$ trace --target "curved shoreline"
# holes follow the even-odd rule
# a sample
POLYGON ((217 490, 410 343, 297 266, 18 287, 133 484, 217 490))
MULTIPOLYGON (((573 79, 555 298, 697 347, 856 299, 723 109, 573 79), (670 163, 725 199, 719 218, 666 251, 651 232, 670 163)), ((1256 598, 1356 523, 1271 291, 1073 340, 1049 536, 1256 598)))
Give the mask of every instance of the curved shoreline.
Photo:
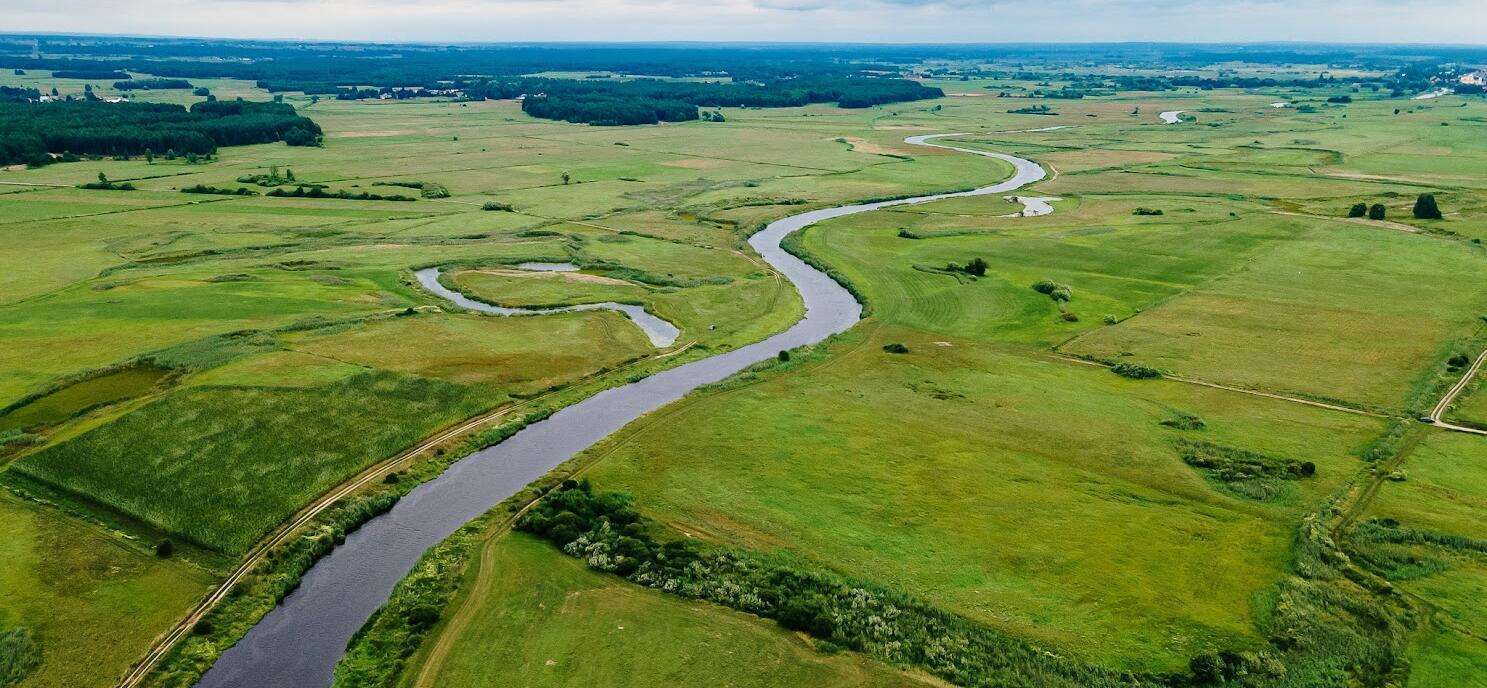
POLYGON ((307 571, 298 587, 254 626, 242 640, 222 654, 197 685, 203 688, 253 687, 298 688, 329 685, 348 640, 386 600, 391 591, 429 547, 565 461, 639 417, 683 397, 700 386, 720 381, 755 363, 775 357, 779 351, 816 343, 852 327, 860 318, 863 306, 839 283, 783 249, 780 244, 787 235, 824 220, 895 206, 917 204, 943 199, 1006 193, 1047 177, 1045 170, 1034 162, 1009 155, 929 142, 934 139, 967 134, 937 134, 906 137, 905 142, 999 159, 1013 164, 1014 175, 1001 183, 966 191, 816 209, 774 221, 748 239, 752 249, 796 286, 805 304, 805 316, 785 331, 756 343, 678 366, 625 385, 605 390, 526 427, 502 442, 462 458, 437 477, 413 489, 388 512, 369 521, 307 571))

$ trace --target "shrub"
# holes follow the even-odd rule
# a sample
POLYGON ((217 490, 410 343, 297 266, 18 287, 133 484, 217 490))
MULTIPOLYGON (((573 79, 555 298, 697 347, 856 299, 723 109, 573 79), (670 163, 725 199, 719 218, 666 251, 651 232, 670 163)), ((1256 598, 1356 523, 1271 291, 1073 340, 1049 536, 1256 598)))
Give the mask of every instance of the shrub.
POLYGON ((1132 379, 1153 379, 1162 377, 1160 371, 1154 368, 1140 364, 1127 362, 1122 362, 1111 367, 1111 371, 1118 375, 1132 379))
POLYGON ((1119 322, 1118 318, 1113 314, 1106 314, 1102 320, 1106 325, 1113 325, 1119 322))
POLYGON ((17 627, 0 632, 0 686, 10 686, 20 683, 29 676, 41 662, 41 652, 29 629, 17 627))
POLYGON ((1173 415, 1160 421, 1161 425, 1181 430, 1203 430, 1206 426, 1205 422, 1198 416, 1184 412, 1175 412, 1173 415))
POLYGON ((321 137, 316 133, 305 128, 296 126, 288 129, 284 132, 283 137, 284 142, 289 146, 306 147, 321 146, 321 137))
POLYGON ((976 257, 966 264, 964 271, 969 274, 979 277, 985 275, 988 268, 988 264, 981 257, 976 257))
POLYGON ((1032 289, 1040 293, 1047 295, 1052 293, 1059 285, 1051 280, 1045 279, 1037 282, 1032 285, 1032 289))
POLYGON ((1466 366, 1470 363, 1470 359, 1466 354, 1458 353, 1449 358, 1447 361, 1447 367, 1454 369, 1458 369, 1466 366))
POLYGON ((789 352, 786 350, 780 350, 777 355, 777 360, 780 362, 787 362, 791 359, 789 352))
POLYGON ((1386 207, 1380 203, 1376 203, 1369 207, 1368 216, 1370 220, 1384 220, 1386 217, 1386 207))
POLYGON ((1435 197, 1431 194, 1420 194, 1417 199, 1413 209, 1413 216, 1417 219, 1442 219, 1442 214, 1438 207, 1435 197))
POLYGON ((1352 218, 1361 218, 1366 216, 1368 212, 1368 204, 1359 202, 1352 205, 1348 212, 1347 217, 1352 218))
POLYGON ((908 347, 901 343, 891 343, 883 346, 882 349, 886 352, 896 354, 906 354, 910 351, 908 347))
POLYGON ((482 206, 482 210, 489 211, 514 212, 513 208, 510 204, 491 201, 487 201, 482 206))
POLYGON ((1067 322, 1078 322, 1079 319, 1076 313, 1065 311, 1060 314, 1061 319, 1067 322))
POLYGON ((898 238, 913 239, 922 239, 920 235, 916 234, 905 228, 900 228, 897 233, 898 238))
POLYGON ((1133 210, 1133 215, 1140 216, 1160 216, 1164 214, 1163 210, 1143 207, 1138 207, 1133 210))
POLYGON ((168 558, 174 553, 175 549, 173 542, 169 539, 163 539, 155 546, 155 553, 158 558, 168 558))

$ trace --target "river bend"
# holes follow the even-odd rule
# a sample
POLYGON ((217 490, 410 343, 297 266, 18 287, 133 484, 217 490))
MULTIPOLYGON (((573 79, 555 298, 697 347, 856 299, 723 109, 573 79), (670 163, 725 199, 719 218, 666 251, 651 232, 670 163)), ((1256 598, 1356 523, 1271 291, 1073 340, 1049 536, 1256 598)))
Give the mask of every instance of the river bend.
POLYGON ((759 342, 665 370, 635 382, 603 391, 529 426, 504 441, 460 459, 438 477, 415 488, 387 513, 367 522, 309 570, 298 587, 220 658, 197 684, 201 688, 309 688, 328 686, 349 639, 366 621, 428 548, 583 450, 641 416, 678 399, 702 385, 718 382, 783 350, 813 344, 848 329, 861 318, 861 305, 839 283, 780 248, 785 236, 820 221, 889 207, 960 197, 1007 193, 1046 177, 1039 164, 1014 156, 932 142, 940 138, 966 134, 908 136, 906 143, 996 158, 1014 165, 1011 179, 973 190, 813 210, 777 220, 748 239, 751 246, 800 291, 806 315, 787 330, 759 342))

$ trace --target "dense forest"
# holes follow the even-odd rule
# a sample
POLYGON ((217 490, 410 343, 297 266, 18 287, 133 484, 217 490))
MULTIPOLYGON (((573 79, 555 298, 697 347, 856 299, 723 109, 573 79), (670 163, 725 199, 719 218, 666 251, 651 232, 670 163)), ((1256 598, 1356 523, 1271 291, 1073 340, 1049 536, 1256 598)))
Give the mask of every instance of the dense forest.
POLYGON ((742 83, 688 82, 645 79, 624 81, 522 78, 493 80, 466 89, 472 97, 509 98, 524 96, 522 107, 529 116, 604 125, 644 124, 698 119, 698 107, 791 107, 831 101, 850 108, 941 97, 943 91, 908 80, 896 78, 845 77, 827 78, 823 77, 742 83))
POLYGON ((183 79, 153 78, 146 78, 142 79, 132 79, 114 82, 113 87, 118 90, 157 90, 180 89, 190 89, 194 86, 189 82, 183 79))
POLYGON ((312 145, 322 133, 319 126, 307 118, 297 115, 292 105, 238 101, 197 102, 189 110, 179 105, 151 103, 107 103, 89 100, 44 103, 0 102, 0 164, 44 164, 53 160, 52 154, 111 155, 141 155, 150 152, 200 155, 214 153, 218 147, 284 141, 300 145, 312 145))

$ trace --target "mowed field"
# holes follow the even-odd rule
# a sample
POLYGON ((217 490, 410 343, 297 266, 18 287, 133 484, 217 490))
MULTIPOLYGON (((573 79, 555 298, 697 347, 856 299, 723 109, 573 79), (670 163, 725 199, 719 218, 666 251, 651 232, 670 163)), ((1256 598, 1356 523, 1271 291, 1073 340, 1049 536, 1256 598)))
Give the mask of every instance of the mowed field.
MULTIPOLYGON (((873 315, 846 337, 693 396, 634 424, 590 450, 579 464, 597 489, 621 490, 672 536, 769 555, 882 584, 1076 660, 1129 671, 1184 672, 1193 656, 1219 650, 1256 654, 1310 602, 1296 592, 1299 532, 1337 504, 1481 542, 1487 531, 1469 517, 1471 476, 1460 473, 1483 439, 1420 427, 1401 455, 1405 473, 1375 493, 1357 487, 1386 480, 1369 460, 1460 375, 1445 359, 1480 352, 1487 293, 1476 279, 1487 257, 1480 245, 1484 106, 1480 100, 1399 101, 1363 99, 1347 107, 1322 104, 1326 91, 1204 92, 1057 101, 1055 116, 1019 117, 1004 111, 1027 101, 968 97, 1000 82, 937 83, 953 94, 930 111, 891 105, 877 126, 898 136, 917 125, 970 134, 956 143, 1038 159, 1057 175, 1022 194, 1059 197, 1050 217, 1002 217, 1017 208, 1002 198, 960 199, 853 216, 807 229, 795 246, 834 269, 864 295, 873 315), (1257 492, 1183 460, 1195 443, 1229 453, 1313 462, 1315 474, 1257 492), (1448 219, 1422 222, 1407 215, 1416 194, 1428 191, 1441 199, 1448 219), (1167 379, 1127 380, 1104 368, 1122 361, 1157 367, 1167 379), (1356 202, 1385 203, 1388 221, 1353 221, 1341 217, 1356 202), (1031 288, 1040 279, 1066 285, 1073 297, 1063 304, 1031 288), (1197 123, 1159 125, 1157 111, 1191 109, 1197 123), (975 258, 988 265, 979 279, 943 269, 975 258), (1316 104, 1314 113, 1268 106, 1278 100, 1316 104)), ((1461 601, 1480 596, 1480 554, 1453 550, 1448 570, 1402 584, 1443 618, 1411 641, 1409 685, 1479 685, 1484 661, 1477 618, 1461 601)), ((462 593, 469 625, 436 632, 429 642, 464 649, 418 675, 429 681, 475 686, 477 672, 522 665, 534 684, 569 673, 563 651, 542 668, 515 647, 478 660, 473 649, 531 609, 530 589, 512 589, 503 581, 462 593)), ((545 629, 599 664, 634 660, 629 648, 609 650, 609 629, 558 625, 545 629)), ((1298 687, 1327 672, 1312 664, 1266 680, 1298 687)), ((964 154, 906 149, 890 140, 879 144, 923 160, 964 154)), ((611 592, 612 605, 643 591, 611 592)), ((499 551, 531 544, 513 535, 499 551)))

